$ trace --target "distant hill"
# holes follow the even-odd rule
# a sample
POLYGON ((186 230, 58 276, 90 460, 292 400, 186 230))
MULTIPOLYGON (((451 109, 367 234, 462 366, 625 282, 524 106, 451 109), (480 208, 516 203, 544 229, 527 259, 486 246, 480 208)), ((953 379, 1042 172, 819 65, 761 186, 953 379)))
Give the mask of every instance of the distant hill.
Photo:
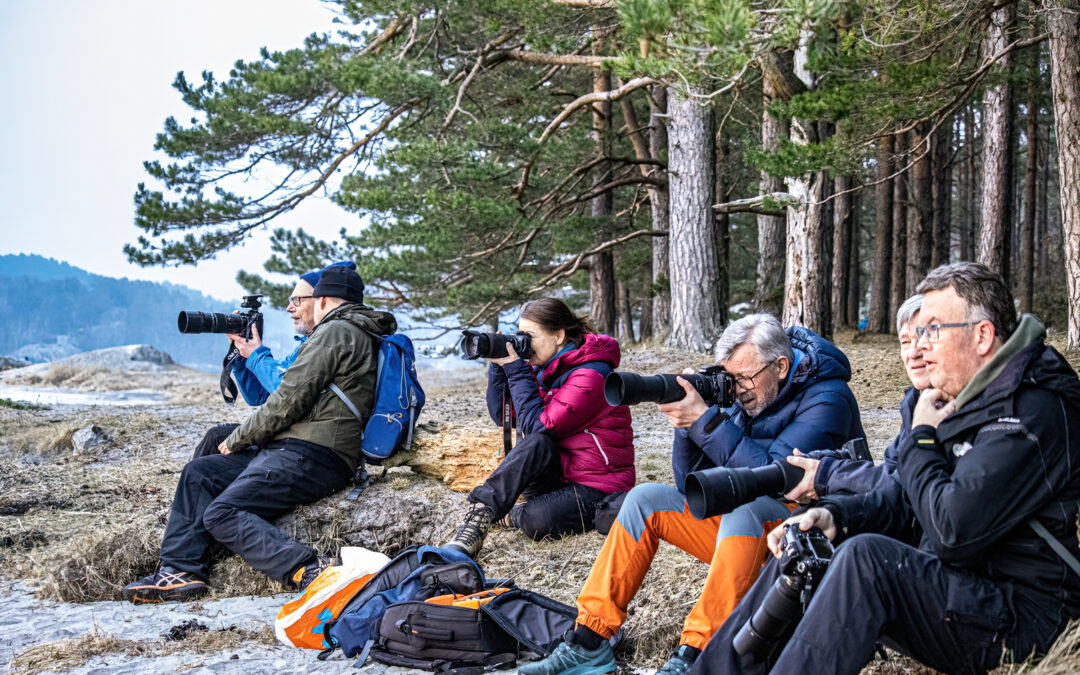
MULTIPOLYGON (((227 343, 221 335, 185 335, 178 332, 176 318, 180 310, 231 312, 239 306, 221 302, 192 289, 174 284, 112 278, 91 273, 66 263, 36 255, 0 255, 0 316, 4 317, 4 330, 0 332, 0 355, 40 362, 68 356, 79 352, 131 344, 148 344, 169 354, 180 364, 211 371, 219 368, 227 343)), ((277 355, 292 349, 292 323, 282 310, 268 310, 266 314, 266 342, 277 355)))

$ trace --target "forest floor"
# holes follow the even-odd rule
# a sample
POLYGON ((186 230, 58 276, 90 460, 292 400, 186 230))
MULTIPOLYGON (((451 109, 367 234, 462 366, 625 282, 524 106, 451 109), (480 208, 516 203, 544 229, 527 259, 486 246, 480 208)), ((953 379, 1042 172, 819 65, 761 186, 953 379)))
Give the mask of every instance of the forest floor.
MULTIPOLYGON (((211 571, 211 595, 200 602, 138 607, 118 601, 120 588, 153 568, 177 477, 203 432, 215 423, 244 419, 245 407, 225 408, 217 395, 217 378, 173 365, 148 372, 115 372, 92 367, 23 377, 13 370, 0 376, 0 594, 0 667, 17 672, 334 672, 351 670, 352 662, 338 654, 322 664, 309 652, 279 645, 271 634, 274 616, 290 595, 233 556, 219 555, 211 571), (95 424, 108 436, 105 443, 79 453, 73 448, 72 433, 95 424), (45 405, 25 407, 4 398, 25 398, 31 388, 45 405), (116 391, 150 392, 132 405, 116 399, 116 391), (89 395, 83 399, 64 399, 64 391, 89 395), (206 629, 190 630, 192 619, 206 629)), ((408 543, 441 543, 453 530, 465 509, 464 494, 399 466, 351 503, 335 495, 279 521, 279 527, 329 553, 346 543, 392 553, 408 543)), ((658 667, 676 644, 682 621, 695 602, 708 567, 665 543, 631 608, 617 656, 629 673, 658 667)), ((572 605, 604 540, 596 532, 556 541, 532 542, 512 531, 494 530, 479 559, 489 577, 513 577, 519 585, 572 605)), ((853 363, 851 385, 859 401, 869 444, 877 459, 900 425, 897 406, 908 383, 899 360, 896 338, 848 333, 835 339, 853 363)), ((479 368, 420 372, 429 399, 421 420, 429 429, 448 423, 490 428, 483 401, 484 371, 479 368)), ((672 482, 669 425, 653 404, 633 408, 638 481, 672 482)), ((673 372, 711 362, 708 356, 640 346, 626 351, 622 368, 643 373, 673 372)), ((932 672, 900 656, 868 666, 866 673, 932 672)), ((1056 672, 1046 663, 1039 672, 1056 672)), ((369 666, 367 673, 387 670, 369 666)))

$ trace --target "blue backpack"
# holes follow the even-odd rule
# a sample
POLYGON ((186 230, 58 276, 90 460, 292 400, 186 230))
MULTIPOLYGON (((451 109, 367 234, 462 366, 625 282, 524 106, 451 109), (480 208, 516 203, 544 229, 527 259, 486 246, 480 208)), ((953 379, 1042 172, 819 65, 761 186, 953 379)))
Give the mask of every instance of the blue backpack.
MULTIPOLYGON (((378 464, 399 450, 410 448, 417 419, 425 401, 425 395, 417 377, 415 366, 415 353, 411 340, 402 333, 385 336, 367 332, 380 342, 377 359, 376 394, 373 410, 366 424, 362 442, 362 451, 364 459, 378 464)), ((340 398, 357 418, 362 419, 359 411, 336 384, 331 383, 328 388, 340 398)))

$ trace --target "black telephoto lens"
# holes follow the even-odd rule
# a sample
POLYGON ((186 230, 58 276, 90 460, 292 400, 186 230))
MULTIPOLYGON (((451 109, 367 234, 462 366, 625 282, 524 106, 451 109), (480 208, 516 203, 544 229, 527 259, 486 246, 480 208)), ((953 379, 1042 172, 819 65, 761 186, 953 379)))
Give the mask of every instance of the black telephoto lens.
POLYGON ((762 467, 748 468, 743 467, 735 468, 717 467, 689 473, 685 483, 687 504, 692 514, 698 519, 702 519, 725 514, 762 496, 774 496, 783 494, 794 488, 802 477, 804 470, 783 460, 776 460, 762 467))
POLYGON ((210 313, 202 312, 187 312, 181 311, 178 316, 178 328, 180 332, 188 334, 203 333, 244 334, 248 325, 249 319, 247 315, 239 314, 210 313))
POLYGON ((685 397, 685 392, 676 380, 676 375, 664 375, 644 376, 627 372, 612 372, 605 377, 604 393, 606 402, 611 406, 634 405, 648 401, 659 403, 666 403, 679 400, 685 397))
POLYGON ((801 590, 790 576, 783 575, 776 580, 757 610, 742 627, 733 639, 732 644, 736 652, 741 655, 751 654, 757 662, 764 662, 779 643, 795 621, 802 617, 801 590))

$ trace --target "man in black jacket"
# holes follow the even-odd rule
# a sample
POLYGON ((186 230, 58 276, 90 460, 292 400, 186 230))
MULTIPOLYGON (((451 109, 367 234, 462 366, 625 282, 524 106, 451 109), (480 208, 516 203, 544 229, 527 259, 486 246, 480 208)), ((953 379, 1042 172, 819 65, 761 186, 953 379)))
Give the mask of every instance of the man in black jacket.
MULTIPOLYGON (((934 269, 917 289, 924 294, 919 333, 933 388, 923 393, 912 416, 913 429, 900 452, 895 479, 863 495, 826 497, 814 508, 786 522, 807 529, 816 525, 839 546, 827 573, 791 637, 764 662, 737 653, 731 641, 767 595, 778 573, 773 561, 697 662, 697 672, 808 672, 857 673, 871 657, 877 640, 944 672, 984 672, 997 666, 1006 655, 1017 660, 1045 652, 1071 619, 1080 617, 1080 576, 1065 559, 1079 556, 1076 525, 1080 485, 1080 380, 1058 352, 1044 344, 1045 331, 1037 319, 1027 314, 1017 327, 1011 294, 996 273, 976 263, 958 263, 934 269)), ((784 526, 770 534, 770 548, 778 555, 784 526)))

